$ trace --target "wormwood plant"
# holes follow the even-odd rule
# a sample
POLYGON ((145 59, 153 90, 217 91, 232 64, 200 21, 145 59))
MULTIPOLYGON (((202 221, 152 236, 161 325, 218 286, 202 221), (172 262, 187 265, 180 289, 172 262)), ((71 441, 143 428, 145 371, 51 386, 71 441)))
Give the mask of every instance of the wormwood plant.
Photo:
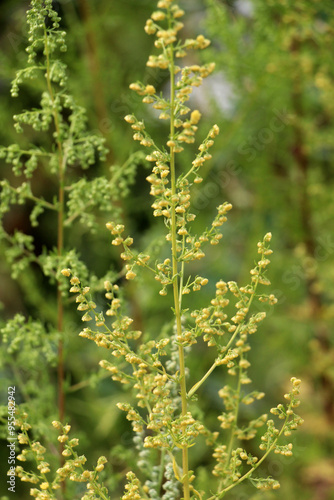
MULTIPOLYGON (((0 158, 13 169, 0 184, 0 250, 7 260, 13 276, 25 297, 28 311, 38 312, 38 318, 26 318, 27 314, 17 314, 1 327, 0 368, 3 376, 8 378, 8 385, 16 385, 16 398, 29 413, 35 436, 46 435, 49 431, 43 419, 57 416, 64 421, 66 392, 70 385, 65 381, 66 339, 69 328, 65 316, 65 307, 68 300, 67 282, 60 272, 64 266, 73 266, 78 275, 94 284, 92 288, 99 288, 99 282, 83 260, 76 246, 80 237, 98 229, 103 211, 117 210, 116 204, 133 180, 137 156, 129 158, 122 168, 114 166, 108 176, 92 174, 87 178, 84 172, 93 165, 100 169, 107 150, 102 137, 89 132, 85 110, 75 99, 71 93, 62 53, 66 51, 65 33, 60 26, 60 17, 54 9, 51 0, 32 0, 27 16, 28 29, 27 66, 17 71, 10 94, 17 98, 21 87, 36 105, 14 116, 15 130, 23 135, 19 142, 0 149, 0 158), (11 228, 11 215, 22 208, 29 218, 22 229, 11 228), (47 197, 40 195, 42 184, 47 197), (40 237, 35 241, 34 234, 40 237)), ((6 411, 5 406, 1 411, 2 417, 6 411)))
MULTIPOLYGON (((133 280, 142 273, 149 283, 149 274, 161 285, 159 294, 170 302, 170 315, 154 333, 138 331, 129 315, 121 284, 117 279, 105 279, 104 285, 108 308, 102 311, 94 300, 92 290, 69 263, 62 268, 61 274, 70 279, 70 291, 74 296, 85 326, 79 335, 93 341, 108 352, 99 365, 109 372, 113 380, 122 384, 135 395, 136 404, 121 402, 117 405, 132 425, 138 459, 135 470, 127 470, 125 490, 121 500, 221 499, 242 482, 249 481, 259 490, 278 489, 280 483, 274 478, 261 476, 258 469, 271 452, 292 456, 292 443, 285 440, 303 421, 294 411, 299 404, 299 379, 292 377, 292 389, 285 395, 286 403, 271 409, 272 419, 266 413, 246 422, 244 407, 264 398, 264 392, 246 389, 250 383, 250 341, 266 314, 258 311, 262 303, 275 304, 277 298, 261 288, 270 284, 266 274, 269 262, 271 233, 267 233, 258 245, 259 258, 251 272, 250 282, 242 287, 233 281, 218 279, 212 299, 196 310, 192 306, 191 295, 208 284, 208 279, 196 274, 197 262, 205 257, 205 245, 218 245, 222 236, 221 228, 232 205, 226 201, 217 207, 217 214, 211 224, 198 235, 194 231, 195 214, 191 212, 191 187, 202 182, 201 168, 211 157, 210 151, 220 127, 214 125, 200 145, 194 159, 187 169, 182 170, 177 161, 184 149, 194 144, 201 113, 186 106, 191 94, 214 69, 214 64, 185 66, 181 63, 191 50, 203 50, 211 43, 201 34, 195 39, 181 40, 178 35, 183 26, 180 19, 185 13, 173 0, 161 0, 144 28, 147 33, 156 36, 156 53, 150 56, 147 65, 152 68, 169 71, 169 95, 158 93, 152 84, 134 83, 129 87, 159 112, 159 118, 169 123, 169 134, 165 145, 157 145, 142 120, 131 114, 124 117, 134 131, 134 138, 147 149, 146 159, 154 165, 147 179, 151 186, 153 216, 162 218, 166 231, 166 244, 157 259, 148 252, 134 250, 132 237, 125 234, 125 226, 116 219, 106 225, 112 236, 112 244, 121 247, 125 279, 133 280), (212 429, 202 411, 198 391, 209 383, 208 379, 214 370, 220 370, 222 383, 219 393, 223 407, 212 429), (194 373, 188 369, 190 357, 198 355, 195 344, 203 345, 208 353, 214 352, 215 360, 206 372, 194 373), (212 477, 203 485, 196 469, 196 449, 205 442, 208 450, 208 468, 212 468, 212 477), (258 440, 258 432, 261 427, 265 429, 258 440)), ((92 470, 85 468, 86 457, 77 453, 78 440, 69 436, 70 426, 56 420, 52 425, 61 432, 58 439, 64 446, 62 453, 65 462, 54 474, 45 458, 46 447, 31 440, 29 419, 27 413, 21 413, 18 420, 21 430, 18 441, 27 446, 18 457, 24 462, 29 455, 35 460, 38 472, 29 472, 19 465, 17 473, 21 479, 35 484, 29 493, 37 499, 57 498, 57 489, 66 481, 87 483, 87 491, 81 499, 113 498, 104 484, 103 472, 107 459, 101 456, 92 470)))

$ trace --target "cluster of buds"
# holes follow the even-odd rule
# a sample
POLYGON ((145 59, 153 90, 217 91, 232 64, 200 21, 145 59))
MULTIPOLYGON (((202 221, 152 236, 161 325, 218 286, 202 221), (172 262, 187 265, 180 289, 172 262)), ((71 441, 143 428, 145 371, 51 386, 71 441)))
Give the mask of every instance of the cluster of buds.
POLYGON ((197 335, 203 335, 203 339, 211 346, 218 345, 215 336, 222 336, 225 332, 224 326, 227 315, 224 310, 229 303, 229 301, 225 296, 228 290, 225 282, 221 280, 216 283, 216 291, 215 298, 211 300, 211 305, 191 313, 191 315, 195 320, 195 328, 197 335))
MULTIPOLYGON (((137 340, 141 336, 142 332, 138 330, 131 330, 128 328, 132 325, 133 320, 127 316, 122 315, 121 311, 122 301, 118 294, 119 290, 119 286, 116 284, 112 284, 108 279, 104 283, 104 287, 106 291, 105 295, 106 299, 110 301, 109 309, 106 312, 106 316, 115 317, 115 320, 112 324, 113 330, 112 334, 114 338, 118 338, 120 339, 125 338, 128 340, 132 339, 137 340)), ((97 326, 103 326, 100 324, 97 326)))
POLYGON ((123 495, 121 500, 144 500, 146 496, 142 496, 140 493, 140 483, 138 479, 135 474, 131 471, 126 474, 126 475, 128 482, 125 486, 126 493, 123 495))
POLYGON ((267 432, 262 436, 261 437, 261 443, 259 447, 262 451, 266 451, 274 447, 280 433, 279 429, 277 429, 272 419, 271 419, 267 421, 267 432))
MULTIPOLYGON (((198 174, 199 169, 202 167, 206 160, 210 160, 213 156, 209 153, 209 149, 214 145, 214 140, 219 133, 219 127, 215 124, 209 132, 207 136, 198 148, 199 152, 196 156, 192 163, 192 167, 188 174, 192 172, 195 176, 194 182, 198 183, 202 182, 202 178, 198 174)), ((192 117, 193 113, 198 113, 200 112, 194 111, 191 116, 190 120, 185 123, 186 127, 184 132, 178 136, 178 140, 182 141, 187 142, 187 137, 192 137, 194 133, 194 125, 192 125, 192 117)))
POLYGON ((246 465, 249 465, 253 467, 258 461, 258 457, 254 456, 242 449, 238 448, 239 455, 242 460, 246 462, 246 465))
POLYGON ((288 437, 295 430, 301 425, 303 424, 303 419, 294 412, 294 408, 296 408, 300 405, 300 401, 299 397, 301 380, 293 376, 291 379, 292 386, 292 390, 288 393, 283 396, 289 403, 287 408, 282 404, 278 404, 277 407, 271 409, 270 412, 275 415, 281 420, 285 420, 284 429, 284 435, 288 437))
POLYGON ((187 447, 191 446, 194 442, 194 439, 200 434, 205 433, 204 425, 200 422, 194 419, 190 412, 185 413, 187 414, 181 416, 173 421, 171 425, 170 431, 174 444, 180 448, 187 447))
MULTIPOLYGON (((195 134, 198 129, 197 125, 201 117, 201 113, 197 110, 193 110, 191 114, 189 119, 183 121, 180 119, 174 119, 174 127, 177 128, 182 127, 181 131, 177 133, 176 138, 179 143, 183 142, 189 144, 195 143, 195 134)), ((175 149, 176 143, 172 145, 175 149)))
POLYGON ((270 477, 267 478, 255 478, 257 479, 250 478, 251 483, 258 489, 262 491, 275 490, 280 489, 280 482, 270 477))
POLYGON ((134 432, 139 433, 143 432, 143 424, 145 423, 142 418, 139 414, 130 404, 126 403, 117 403, 117 407, 121 410, 126 412, 127 414, 126 418, 131 422, 134 432))
MULTIPOLYGON (((233 369, 235 365, 235 361, 240 355, 242 351, 238 348, 231 348, 233 349, 228 349, 227 353, 222 356, 220 356, 216 362, 217 365, 226 365, 229 370, 233 369)), ((230 371, 229 372, 231 375, 230 371)))
POLYGON ((158 400, 152 409, 149 415, 149 422, 146 428, 153 432, 166 438, 168 434, 168 429, 170 428, 175 408, 173 405, 173 402, 171 398, 166 397, 164 400, 158 400))
POLYGON ((99 364, 101 368, 105 369, 106 370, 110 373, 111 373, 111 378, 115 381, 119 382, 123 384, 129 384, 131 377, 128 375, 124 373, 114 364, 106 360, 100 360, 99 364))
POLYGON ((69 277, 71 286, 69 292, 77 294, 76 296, 77 310, 84 313, 81 319, 84 322, 90 322, 94 317, 97 326, 101 326, 104 324, 104 320, 103 315, 99 314, 95 312, 96 307, 96 303, 90 299, 90 287, 82 285, 80 280, 77 276, 73 275, 71 269, 67 268, 61 269, 61 274, 66 277, 69 277))
POLYGON ((239 288, 236 282, 230 281, 228 285, 230 292, 239 300, 235 305, 237 312, 231 319, 235 324, 240 325, 244 323, 247 313, 248 315, 250 302, 252 301, 252 294, 250 298, 247 294, 243 293, 239 288))
MULTIPOLYGON (((223 400, 225 408, 228 412, 232 412, 236 409, 238 401, 238 395, 236 391, 230 386, 229 385, 225 385, 222 389, 219 390, 218 394, 223 400)), ((224 419, 217 417, 220 419, 219 420, 223 421, 224 419)), ((229 426, 227 427, 222 427, 224 428, 228 428, 229 426)), ((231 420, 234 421, 234 418, 231 420)))
MULTIPOLYGON (((156 67, 162 69, 168 69, 170 61, 166 53, 166 49, 171 47, 176 58, 180 58, 185 57, 187 53, 187 49, 204 49, 210 44, 209 40, 205 39, 203 35, 199 35, 196 39, 188 39, 183 42, 177 42, 177 34, 183 27, 183 23, 178 20, 184 15, 184 11, 172 0, 158 1, 158 10, 153 12, 151 16, 147 21, 145 26, 145 30, 148 35, 156 35, 155 47, 162 49, 162 53, 157 56, 151 55, 147 63, 148 67, 156 67)), ((176 66, 175 73, 179 72, 180 68, 176 66)))
POLYGON ((82 498, 90 498, 92 494, 105 494, 107 490, 99 481, 99 473, 104 470, 104 466, 107 460, 104 456, 100 456, 95 467, 92 471, 85 469, 84 466, 87 460, 84 455, 79 456, 75 449, 79 444, 79 440, 76 438, 69 439, 70 425, 63 425, 58 421, 53 421, 52 426, 61 432, 57 440, 65 445, 62 454, 66 459, 65 464, 57 470, 57 474, 56 479, 57 483, 62 482, 68 478, 70 481, 83 483, 87 483, 88 494, 82 498))
MULTIPOLYGON (((131 128, 134 130, 133 139, 139 141, 142 146, 148 147, 157 148, 153 140, 146 131, 144 122, 137 120, 134 115, 126 115, 124 118, 127 123, 131 124, 131 128)), ((148 89, 152 87, 153 90, 155 87, 147 85, 146 87, 142 84, 137 83, 132 85, 132 89, 137 91, 141 95, 147 95, 143 100, 153 100, 150 93, 148 95, 146 90, 140 90, 143 89, 148 89)))
POLYGON ((51 470, 51 466, 45 459, 46 448, 37 441, 31 443, 28 434, 30 426, 27 422, 27 413, 22 413, 18 419, 18 424, 21 428, 21 432, 18 436, 18 440, 20 444, 28 445, 30 447, 23 449, 21 454, 17 456, 18 460, 25 462, 28 456, 32 456, 36 464, 37 472, 25 472, 22 466, 16 467, 16 472, 22 481, 31 483, 35 485, 30 491, 30 495, 38 500, 51 500, 56 498, 55 491, 61 488, 61 483, 68 479, 75 482, 83 482, 87 483, 88 494, 106 494, 106 488, 99 483, 98 474, 104 469, 104 465, 107 461, 105 457, 100 457, 93 471, 85 470, 84 466, 86 459, 85 455, 79 456, 74 449, 78 446, 79 442, 76 438, 70 439, 69 434, 71 427, 70 425, 64 425, 57 421, 52 422, 53 427, 60 431, 58 441, 63 444, 62 454, 65 459, 64 465, 57 469, 54 479, 52 481, 47 475, 51 470))
POLYGON ((121 302, 120 298, 116 297, 119 290, 119 288, 117 284, 113 284, 108 280, 107 279, 104 283, 104 289, 106 290, 105 295, 106 299, 110 301, 110 306, 106 313, 107 316, 116 316, 118 313, 118 311, 121 306, 121 302))
POLYGON ((245 426, 240 428, 238 427, 235 431, 235 435, 238 439, 243 440, 250 440, 254 438, 257 434, 259 428, 261 427, 267 422, 268 416, 267 414, 262 414, 257 418, 250 421, 245 426))
POLYGON ((161 263, 158 263, 156 266, 155 279, 162 285, 162 289, 158 293, 163 296, 168 294, 167 293, 167 286, 172 283, 172 273, 171 260, 168 258, 161 263))
MULTIPOLYGON (((270 305, 276 304, 277 300, 273 294, 266 296, 262 295, 256 295, 256 290, 259 283, 268 285, 269 281, 264 275, 265 269, 270 261, 264 258, 265 253, 271 252, 267 245, 271 237, 270 232, 264 238, 263 242, 258 244, 259 249, 261 252, 261 259, 255 269, 251 270, 252 278, 252 283, 243 287, 239 287, 235 281, 231 281, 223 285, 225 294, 227 291, 227 287, 237 300, 235 304, 236 310, 235 315, 231 318, 231 322, 226 321, 222 324, 228 332, 233 334, 234 338, 238 332, 241 335, 237 341, 237 347, 246 346, 247 335, 255 333, 258 325, 266 316, 266 312, 261 312, 251 315, 248 321, 246 318, 249 312, 252 302, 256 296, 260 302, 264 302, 268 301, 270 305)), ((219 222, 224 222, 224 216, 219 222)))
POLYGON ((242 461, 240 455, 244 451, 240 448, 231 451, 230 458, 225 445, 220 445, 215 448, 213 455, 217 462, 213 470, 213 475, 220 478, 222 488, 230 483, 236 482, 241 476, 242 461))
POLYGON ((225 473, 228 460, 228 456, 227 449, 226 445, 218 445, 214 450, 214 452, 212 456, 216 459, 217 462, 212 472, 213 475, 217 477, 221 477, 225 473))
POLYGON ((284 396, 289 402, 287 407, 282 404, 277 405, 277 407, 271 409, 270 412, 274 415, 278 416, 279 419, 284 420, 283 426, 280 431, 276 428, 273 420, 268 420, 267 424, 268 428, 267 432, 261 437, 260 449, 264 451, 271 449, 273 449, 275 453, 284 455, 285 456, 292 456, 292 442, 285 445, 280 445, 277 443, 278 437, 283 433, 286 437, 290 436, 292 431, 296 430, 299 426, 303 424, 303 419, 292 410, 300 405, 299 396, 301 380, 294 377, 291 380, 292 384, 292 390, 284 396))
POLYGON ((278 301, 274 294, 271 294, 267 295, 262 295, 257 299, 261 302, 266 303, 266 302, 270 304, 268 305, 273 305, 277 304, 278 301))
POLYGON ((152 436, 146 436, 144 442, 144 447, 146 448, 165 449, 163 448, 170 449, 170 438, 169 440, 167 433, 166 435, 158 434, 160 435, 152 436))
POLYGON ((183 287, 182 291, 182 295, 186 295, 190 293, 191 290, 195 292, 201 290, 202 287, 208 284, 208 279, 200 276, 197 276, 192 283, 189 283, 189 282, 183 287))
POLYGON ((106 228, 110 231, 112 236, 114 237, 112 241, 112 245, 117 246, 118 246, 125 243, 127 247, 128 246, 131 246, 133 242, 132 238, 129 237, 124 240, 124 239, 121 235, 124 231, 124 225, 122 224, 116 224, 112 222, 108 222, 107 224, 106 222, 106 228))
POLYGON ((18 442, 23 445, 27 445, 29 447, 23 449, 17 457, 19 461, 24 462, 29 458, 33 458, 36 464, 37 472, 26 472, 22 466, 16 466, 16 474, 20 479, 21 481, 30 483, 37 486, 35 488, 31 488, 30 495, 41 500, 48 500, 54 498, 54 491, 60 487, 56 481, 50 482, 46 475, 50 472, 50 464, 45 459, 46 448, 38 441, 31 443, 28 432, 31 427, 27 420, 28 416, 26 412, 21 412, 16 421, 17 426, 19 427, 21 432, 18 435, 18 442))
POLYGON ((177 40, 177 32, 183 28, 183 23, 176 20, 184 15, 184 11, 177 5, 172 3, 172 1, 158 1, 158 8, 165 10, 160 10, 154 11, 151 15, 150 19, 146 20, 145 30, 147 34, 151 35, 156 34, 158 40, 156 41, 155 45, 160 48, 171 44, 177 40), (170 29, 161 29, 160 25, 155 23, 160 22, 166 21, 170 13, 172 20, 170 29))
POLYGON ((153 365, 158 373, 148 372, 143 365, 139 365, 138 368, 134 373, 137 380, 133 387, 137 390, 136 398, 138 399, 138 406, 145 407, 148 403, 152 409, 157 405, 161 409, 161 404, 165 407, 169 407, 170 402, 169 398, 170 392, 169 377, 165 371, 160 372, 161 363, 160 362, 153 365))
MULTIPOLYGON (((264 237, 263 241, 258 243, 258 251, 261 255, 261 259, 258 261, 257 266, 250 271, 252 278, 252 282, 256 284, 259 283, 265 285, 269 285, 271 284, 268 278, 266 278, 265 273, 266 267, 270 264, 270 260, 266 257, 272 253, 272 251, 269 247, 269 243, 272 237, 271 233, 267 233, 264 237)), ((269 300, 270 304, 274 304, 277 302, 276 298, 272 295, 271 299, 269 300)))
MULTIPOLYGON (((265 396, 265 392, 253 391, 252 392, 246 395, 242 398, 241 402, 246 405, 252 404, 255 400, 259 400, 263 398, 265 396)), ((247 367, 250 365, 249 363, 247 367)), ((241 362, 240 363, 241 365, 241 362)))
MULTIPOLYGON (((130 363, 138 364, 144 361, 135 354, 129 345, 129 340, 136 340, 140 337, 142 332, 138 330, 132 330, 130 327, 133 321, 131 318, 122 314, 120 310, 121 304, 120 299, 115 294, 118 290, 118 285, 114 285, 109 281, 105 281, 104 285, 106 292, 106 298, 111 301, 110 306, 106 313, 107 316, 116 317, 110 328, 107 325, 103 313, 95 312, 96 305, 89 297, 89 287, 84 287, 77 276, 71 276, 71 269, 64 269, 60 272, 65 276, 70 277, 71 286, 70 291, 73 293, 77 293, 76 300, 79 304, 78 309, 83 312, 82 321, 86 322, 95 319, 95 323, 97 327, 103 327, 103 331, 99 330, 95 331, 91 328, 87 327, 80 332, 78 336, 92 340, 100 347, 110 349, 113 356, 117 358, 124 357, 130 363)), ((125 383, 127 378, 125 374, 115 371, 113 374, 117 379, 125 383)), ((115 226, 116 237, 117 239, 122 228, 120 226, 115 226)), ((111 372, 108 365, 107 369, 111 372)))
MULTIPOLYGON (((131 89, 140 95, 145 103, 150 103, 161 112, 159 118, 172 120, 173 129, 167 143, 172 154, 183 151, 182 143, 194 143, 194 137, 201 114, 198 110, 194 110, 188 119, 182 118, 191 111, 184 103, 188 100, 193 88, 199 86, 204 78, 208 76, 214 69, 213 63, 202 66, 196 65, 180 68, 174 64, 174 57, 184 57, 189 49, 204 49, 211 43, 201 35, 194 39, 188 39, 183 42, 177 40, 177 33, 184 25, 178 20, 184 13, 173 0, 169 1, 159 2, 157 11, 153 12, 145 27, 145 31, 149 34, 156 35, 157 39, 155 43, 156 47, 161 49, 162 53, 149 57, 148 66, 163 69, 169 68, 172 73, 180 75, 175 83, 175 95, 169 99, 160 96, 153 85, 137 82, 130 85, 131 89)), ((179 187, 180 202, 173 200, 168 195, 168 180, 170 155, 156 147, 154 141, 147 133, 143 122, 136 119, 135 115, 128 115, 124 118, 131 126, 134 131, 134 139, 151 150, 146 159, 155 163, 152 173, 146 178, 151 185, 151 193, 156 199, 153 205, 154 211, 154 216, 164 216, 170 222, 172 210, 178 208, 177 214, 182 214, 186 204, 181 199, 190 198, 187 186, 179 187), (180 193, 186 189, 186 194, 180 193)), ((199 148, 200 152, 196 157, 189 173, 194 173, 196 183, 201 182, 201 178, 197 173, 200 166, 212 156, 207 151, 213 144, 213 140, 219 132, 219 127, 215 124, 199 148)), ((189 235, 184 224, 188 219, 184 216, 182 222, 178 216, 178 224, 180 237, 189 235)), ((197 250, 195 258, 201 258, 203 252, 197 250)))
MULTIPOLYGON (((140 266, 149 267, 147 263, 151 257, 142 253, 138 254, 130 249, 130 247, 133 243, 133 239, 129 236, 125 238, 121 235, 124 231, 124 224, 116 224, 112 222, 108 222, 106 226, 113 236, 112 245, 116 246, 123 245, 123 251, 121 254, 121 258, 125 261, 132 261, 132 264, 126 264, 125 267, 126 272, 125 277, 127 280, 131 280, 135 278, 137 274, 134 269, 136 265, 140 266)), ((109 315, 114 315, 110 309, 109 315)))
POLYGON ((194 331, 190 329, 189 330, 185 329, 182 329, 181 333, 176 336, 176 344, 184 347, 188 347, 196 343, 197 343, 196 336, 194 331))
MULTIPOLYGON (((211 245, 217 245, 222 237, 220 230, 220 227, 227 221, 226 214, 232 207, 231 203, 225 202, 225 203, 217 207, 217 214, 212 223, 211 228, 206 229, 199 237, 188 235, 185 239, 186 244, 184 248, 181 248, 182 252, 179 259, 184 262, 189 262, 194 260, 198 260, 206 256, 201 246, 209 241, 211 245)), ((192 220, 196 216, 190 215, 192 220)), ((188 216, 186 220, 189 220, 188 216)))

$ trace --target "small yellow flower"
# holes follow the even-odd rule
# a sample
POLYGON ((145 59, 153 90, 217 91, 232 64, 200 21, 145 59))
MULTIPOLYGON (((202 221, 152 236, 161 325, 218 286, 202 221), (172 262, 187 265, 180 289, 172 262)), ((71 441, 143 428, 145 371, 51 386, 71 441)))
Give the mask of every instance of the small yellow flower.
POLYGON ((126 115, 124 118, 124 120, 128 123, 132 124, 136 122, 134 121, 136 121, 134 116, 132 115, 126 115))
POLYGON ((132 90, 140 93, 142 90, 140 85, 136 83, 131 83, 129 86, 130 89, 132 90))
POLYGON ((148 35, 155 34, 155 33, 157 29, 154 24, 152 20, 153 19, 148 19, 144 28, 145 31, 148 35))
POLYGON ((71 275, 71 270, 68 268, 64 269, 62 269, 61 272, 62 275, 68 277, 71 275))
POLYGON ((203 180, 203 178, 198 176, 194 179, 194 183, 196 184, 200 184, 203 180))
POLYGON ((210 40, 206 39, 205 38, 203 35, 198 35, 196 39, 197 42, 200 49, 203 49, 209 46, 207 45, 210 45, 210 40))
POLYGON ((28 444, 28 438, 23 434, 18 434, 18 440, 20 444, 28 444))
POLYGON ((215 124, 210 131, 209 135, 211 139, 213 139, 218 135, 220 130, 219 129, 218 125, 215 124))
POLYGON ((57 438, 59 442, 64 443, 67 441, 68 441, 68 436, 64 435, 59 435, 61 436, 57 436, 59 437, 57 438))
POLYGON ((197 124, 199 121, 202 115, 201 114, 198 110, 193 110, 195 111, 192 111, 190 118, 191 123, 193 124, 197 124))
POLYGON ((136 273, 135 273, 131 270, 129 270, 126 274, 126 276, 125 276, 127 280, 131 280, 135 278, 136 277, 136 273))
POLYGON ((164 12, 160 11, 156 11, 152 13, 151 18, 155 21, 161 21, 165 19, 166 18, 166 14, 164 12))
POLYGON ((184 10, 183 10, 179 8, 173 12, 173 16, 175 19, 181 17, 185 14, 184 10))

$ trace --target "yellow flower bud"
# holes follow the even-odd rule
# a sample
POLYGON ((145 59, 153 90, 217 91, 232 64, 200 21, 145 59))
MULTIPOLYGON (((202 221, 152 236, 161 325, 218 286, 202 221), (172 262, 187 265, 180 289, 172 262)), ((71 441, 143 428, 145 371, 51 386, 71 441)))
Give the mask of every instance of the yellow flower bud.
POLYGON ((67 269, 62 269, 61 272, 62 275, 68 277, 71 275, 71 271, 68 267, 67 269))
POLYGON ((136 273, 135 273, 131 270, 129 270, 126 274, 126 276, 125 276, 127 280, 131 280, 135 278, 136 277, 136 273))
POLYGON ((193 124, 197 124, 199 121, 201 117, 201 113, 197 110, 193 110, 195 111, 192 111, 190 118, 191 123, 193 124))

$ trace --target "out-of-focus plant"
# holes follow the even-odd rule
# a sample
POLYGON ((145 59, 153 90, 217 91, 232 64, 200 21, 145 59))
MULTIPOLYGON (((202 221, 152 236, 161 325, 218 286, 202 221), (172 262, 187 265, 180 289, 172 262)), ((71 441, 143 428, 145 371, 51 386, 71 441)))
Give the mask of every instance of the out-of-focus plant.
MULTIPOLYGON (((315 3, 302 0, 293 3, 278 0, 225 3, 215 0, 207 0, 207 28, 214 41, 207 57, 215 57, 221 85, 228 87, 231 97, 229 110, 217 110, 221 120, 230 131, 218 142, 222 152, 220 158, 226 168, 219 172, 217 167, 210 172, 210 178, 231 194, 231 198, 245 223, 243 227, 243 252, 247 253, 253 240, 254 228, 270 227, 278 238, 280 253, 272 267, 272 279, 278 300, 279 318, 272 317, 267 320, 272 331, 282 332, 285 346, 281 350, 282 365, 304 370, 310 398, 307 411, 310 424, 305 442, 309 453, 301 453, 300 458, 291 469, 293 482, 302 462, 314 472, 314 479, 300 482, 300 496, 306 495, 310 485, 318 496, 323 488, 328 492, 333 490, 333 484, 315 463, 322 459, 333 473, 331 454, 333 443, 332 429, 334 414, 333 342, 331 332, 333 321, 333 240, 332 236, 334 171, 332 166, 333 146, 331 142, 334 119, 332 102, 333 88, 333 71, 331 47, 334 39, 333 9, 330 2, 315 3), (290 331, 292 324, 295 334, 291 336, 290 331), (314 439, 314 431, 319 439, 314 439)), ((276 353, 279 345, 275 340, 265 348, 276 353)))
POLYGON ((128 191, 128 186, 133 183, 135 170, 141 155, 131 155, 122 166, 113 166, 108 177, 85 173, 93 165, 97 169, 107 153, 102 136, 89 133, 85 110, 70 93, 67 78, 67 70, 61 56, 66 49, 65 32, 60 26, 60 18, 49 1, 35 0, 27 13, 28 31, 27 62, 25 67, 17 71, 10 94, 17 99, 20 91, 29 90, 36 105, 14 116, 16 132, 22 134, 22 140, 8 146, 0 146, 0 158, 11 167, 11 172, 1 181, 0 204, 0 242, 2 255, 6 260, 12 276, 27 298, 27 306, 35 318, 19 313, 1 327, 1 371, 8 384, 17 386, 17 396, 29 413, 36 435, 47 434, 44 418, 54 417, 57 406, 59 420, 64 421, 66 392, 70 386, 65 370, 66 356, 64 345, 73 321, 65 319, 65 306, 68 301, 67 285, 59 271, 66 265, 74 266, 78 275, 87 280, 97 289, 101 286, 93 270, 86 269, 85 254, 82 259, 75 247, 79 234, 86 238, 100 227, 104 212, 120 212, 119 201, 128 191), (24 230, 11 224, 17 209, 29 214, 29 219, 24 230), (41 228, 45 238, 35 242, 35 232, 41 228), (41 178, 45 192, 41 193, 41 178))
POLYGON ((66 91, 66 76, 64 64, 56 55, 64 46, 64 33, 59 27, 60 19, 49 0, 33 0, 28 15, 30 38, 28 66, 17 74, 12 90, 14 97, 24 79, 45 79, 46 88, 42 94, 39 108, 16 115, 16 127, 19 132, 29 124, 37 133, 51 131, 52 145, 49 149, 38 146, 23 149, 16 145, 2 148, 1 153, 19 179, 23 174, 26 179, 18 186, 2 181, 3 212, 7 213, 10 204, 32 203, 31 223, 34 228, 44 210, 55 212, 57 240, 56 250, 37 254, 33 245, 33 238, 20 232, 10 235, 3 229, 1 233, 14 274, 19 279, 26 270, 37 265, 57 286, 57 320, 52 330, 58 345, 58 354, 46 342, 52 337, 45 334, 43 322, 26 321, 20 315, 3 327, 4 340, 14 351, 18 324, 22 345, 24 333, 28 331, 31 344, 27 349, 34 349, 32 332, 37 331, 41 343, 38 352, 58 365, 59 399, 59 417, 51 423, 60 433, 61 466, 55 469, 53 459, 46 456, 53 438, 51 430, 37 442, 34 429, 39 422, 29 417, 31 406, 27 400, 18 414, 19 443, 26 446, 18 457, 23 464, 16 469, 21 481, 31 483, 30 495, 39 500, 61 498, 111 498, 113 472, 108 477, 104 469, 108 458, 101 456, 92 470, 86 467, 87 457, 77 454, 78 439, 69 437, 70 425, 65 424, 63 379, 62 344, 65 329, 64 306, 68 299, 65 277, 71 281, 70 291, 86 325, 79 336, 92 340, 100 347, 108 350, 113 357, 100 361, 101 368, 133 395, 133 402, 120 395, 118 407, 126 413, 134 432, 133 450, 137 451, 138 460, 129 459, 125 469, 127 481, 122 499, 218 499, 227 496, 232 489, 247 481, 261 491, 280 488, 278 480, 262 472, 261 467, 271 451, 290 458, 293 446, 288 437, 303 422, 294 410, 299 406, 300 379, 293 377, 291 390, 285 394, 286 403, 271 408, 272 419, 260 411, 251 419, 248 406, 263 399, 263 391, 250 388, 251 340, 266 315, 263 308, 277 303, 275 295, 262 289, 270 284, 267 273, 269 262, 271 233, 267 233, 257 245, 258 257, 247 284, 241 287, 235 282, 218 279, 208 300, 204 296, 200 307, 194 307, 194 294, 210 283, 199 271, 199 261, 205 258, 206 245, 218 246, 222 235, 220 229, 233 205, 228 202, 220 203, 211 224, 197 235, 196 214, 192 212, 193 190, 202 183, 203 165, 212 158, 210 151, 219 133, 219 126, 213 125, 198 147, 195 157, 187 167, 179 160, 195 142, 201 113, 188 107, 190 95, 214 69, 214 63, 183 65, 189 51, 206 49, 211 42, 202 35, 184 40, 179 37, 184 11, 172 0, 161 0, 145 26, 147 34, 156 36, 154 52, 146 64, 156 72, 166 71, 170 89, 165 93, 157 92, 153 83, 135 82, 129 86, 159 113, 159 118, 168 124, 167 137, 162 145, 149 133, 146 124, 131 113, 125 116, 133 131, 133 136, 147 151, 146 160, 154 165, 147 179, 151 187, 153 215, 164 221, 165 237, 152 249, 134 250, 132 237, 124 235, 125 228, 114 206, 132 178, 134 161, 129 160, 124 170, 113 168, 111 180, 102 177, 74 182, 68 170, 75 167, 86 168, 95 161, 97 151, 103 157, 105 150, 101 139, 86 133, 84 111, 66 91), (99 279, 92 276, 75 251, 66 251, 65 232, 67 225, 73 232, 78 222, 94 231, 98 225, 97 208, 107 211, 113 206, 113 221, 107 223, 113 246, 122 248, 120 257, 125 261, 124 268, 99 279), (168 314, 152 332, 136 328, 126 297, 127 287, 122 286, 122 278, 134 282, 144 280, 147 287, 159 284, 158 299, 168 305, 168 314), (206 416, 202 406, 201 393, 213 372, 219 372, 224 380, 218 393, 222 401, 215 422, 206 416), (48 169, 58 187, 51 201, 35 195, 31 180, 39 168, 48 169), (196 348, 199 344, 214 360, 208 369, 190 369, 200 352, 196 348), (206 447, 207 468, 199 467, 190 450, 206 447), (95 296, 102 281, 109 306, 103 309, 95 296), (34 461, 32 468, 23 462, 34 461), (259 437, 260 427, 266 428, 259 437), (87 483, 83 491, 80 483, 87 483))

